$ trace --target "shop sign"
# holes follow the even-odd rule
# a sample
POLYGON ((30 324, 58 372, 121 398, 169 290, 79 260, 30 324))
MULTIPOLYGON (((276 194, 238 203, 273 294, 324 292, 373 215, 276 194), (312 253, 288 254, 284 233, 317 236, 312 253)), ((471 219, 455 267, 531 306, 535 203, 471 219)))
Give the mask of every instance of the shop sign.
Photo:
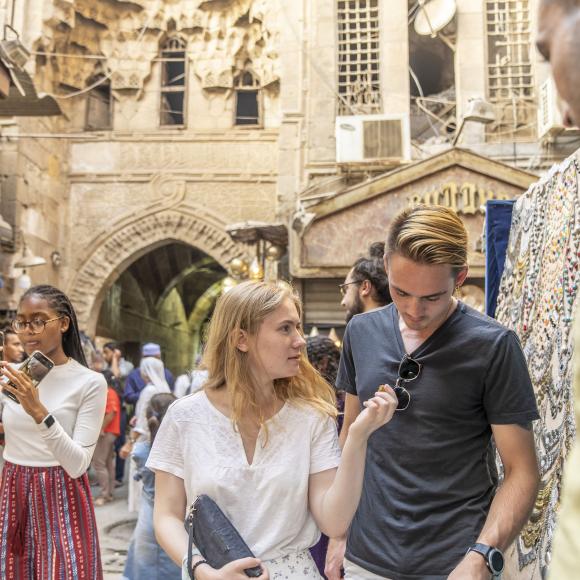
POLYGON ((502 192, 498 193, 478 187, 476 184, 467 182, 460 185, 456 183, 447 183, 437 190, 421 194, 416 194, 411 197, 409 201, 411 206, 422 204, 433 205, 441 205, 455 210, 458 214, 471 215, 478 213, 484 213, 485 205, 488 200, 505 200, 512 199, 513 196, 502 192))

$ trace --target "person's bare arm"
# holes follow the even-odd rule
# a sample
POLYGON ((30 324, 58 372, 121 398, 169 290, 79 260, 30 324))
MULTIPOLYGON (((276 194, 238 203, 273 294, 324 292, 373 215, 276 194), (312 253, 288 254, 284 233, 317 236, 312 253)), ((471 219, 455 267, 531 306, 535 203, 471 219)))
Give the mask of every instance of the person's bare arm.
POLYGON ((362 491, 367 444, 370 435, 390 421, 397 407, 397 397, 391 388, 384 392, 378 392, 370 399, 364 403, 365 408, 352 423, 343 449, 339 467, 310 475, 309 482, 309 508, 320 530, 331 538, 345 535, 357 508, 362 491))
POLYGON ((111 411, 111 412, 105 414, 103 421, 102 427, 101 428, 101 432, 103 432, 106 427, 110 424, 113 419, 115 415, 115 411, 111 411))
MULTIPOLYGON (((496 445, 504 467, 505 477, 494 498, 484 526, 476 542, 504 550, 508 548, 525 524, 531 513, 537 494, 539 482, 539 474, 532 425, 491 425, 496 445)), ((468 580, 488 579, 490 575, 483 558, 480 554, 470 552, 450 575, 448 580, 468 580)))
POLYGON ((167 472, 157 470, 155 476, 154 528, 156 537, 159 543, 168 555, 177 565, 181 566, 183 558, 188 548, 188 536, 183 524, 186 512, 186 495, 183 480, 174 475, 167 472))
MULTIPOLYGON (((325 574, 329 580, 340 580, 346 546, 346 536, 335 538, 330 538, 326 555, 325 570, 325 574)), ((345 395, 345 402, 343 424, 339 439, 340 446, 343 448, 351 425, 356 419, 360 412, 360 404, 358 396, 347 393, 345 395)))
POLYGON ((114 349, 113 355, 110 366, 110 370, 113 375, 116 379, 120 379, 121 377, 120 365, 121 353, 118 349, 114 349))

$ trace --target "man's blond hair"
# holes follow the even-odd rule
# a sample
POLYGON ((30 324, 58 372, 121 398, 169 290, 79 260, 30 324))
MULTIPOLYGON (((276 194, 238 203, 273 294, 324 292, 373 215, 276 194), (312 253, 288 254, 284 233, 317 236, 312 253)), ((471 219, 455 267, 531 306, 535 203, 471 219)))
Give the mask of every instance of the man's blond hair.
POLYGON ((419 263, 445 265, 450 265, 456 273, 467 265, 467 257, 468 235, 463 223, 455 211, 442 206, 432 205, 420 205, 401 211, 394 219, 390 226, 385 248, 385 253, 387 257, 395 253, 419 263))

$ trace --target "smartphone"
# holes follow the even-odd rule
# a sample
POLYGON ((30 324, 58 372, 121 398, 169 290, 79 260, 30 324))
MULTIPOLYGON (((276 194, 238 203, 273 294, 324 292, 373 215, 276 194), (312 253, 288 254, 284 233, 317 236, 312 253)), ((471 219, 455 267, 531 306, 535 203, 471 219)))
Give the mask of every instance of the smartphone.
MULTIPOLYGON (((54 363, 40 351, 34 351, 22 364, 18 370, 28 375, 36 387, 54 366, 54 363)), ((20 403, 16 396, 9 392, 3 389, 3 394, 20 405, 20 403)))

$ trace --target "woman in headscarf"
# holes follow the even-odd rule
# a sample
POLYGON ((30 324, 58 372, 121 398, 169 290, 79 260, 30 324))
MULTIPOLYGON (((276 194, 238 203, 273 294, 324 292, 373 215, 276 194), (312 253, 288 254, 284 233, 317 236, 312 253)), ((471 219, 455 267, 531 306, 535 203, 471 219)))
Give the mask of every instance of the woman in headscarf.
MULTIPOLYGON (((153 396, 160 393, 170 393, 170 387, 166 380, 163 361, 154 357, 146 357, 141 360, 139 370, 146 385, 140 394, 136 405, 135 416, 136 422, 131 432, 129 439, 121 449, 120 454, 123 459, 127 459, 132 454, 135 443, 140 442, 149 442, 151 438, 146 415, 146 411, 153 396)), ((134 479, 135 473, 135 466, 131 461, 129 471, 129 511, 139 511, 139 506, 141 491, 141 484, 134 479)))
POLYGON ((139 369, 142 377, 146 384, 139 396, 135 411, 135 415, 136 421, 131 433, 129 440, 125 445, 122 451, 126 458, 131 452, 134 444, 138 441, 150 441, 150 436, 146 414, 146 410, 152 397, 156 394, 161 393, 170 393, 170 387, 166 380, 164 365, 161 360, 154 357, 146 357, 142 359, 139 369))

